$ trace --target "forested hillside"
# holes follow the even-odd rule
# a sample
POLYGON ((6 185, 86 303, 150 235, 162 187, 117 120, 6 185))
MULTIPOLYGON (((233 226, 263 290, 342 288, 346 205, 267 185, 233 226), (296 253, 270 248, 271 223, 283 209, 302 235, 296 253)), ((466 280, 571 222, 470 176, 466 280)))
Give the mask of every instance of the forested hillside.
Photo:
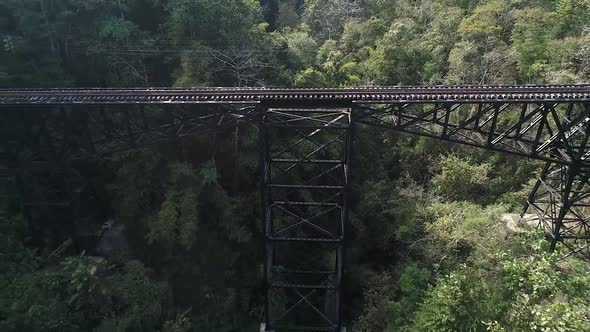
MULTIPOLYGON (((346 87, 380 85, 561 83, 590 81, 590 0, 581 0, 179 0, 0 0, 0 87, 54 87, 187 86, 346 87)), ((24 178, 26 183, 2 182, 0 201, 0 331, 253 331, 262 320, 262 270, 256 130, 247 126, 119 153, 104 160, 91 160, 76 169, 92 189, 83 193, 85 219, 77 221, 77 230, 72 232, 66 216, 40 214, 44 222, 29 225, 18 188, 48 185, 24 178)), ((590 331, 590 267, 579 256, 557 261, 562 253, 548 254, 546 237, 529 226, 507 227, 506 213, 520 213, 540 166, 540 162, 425 138, 359 125, 354 144, 352 207, 345 296, 347 325, 359 331, 590 331)), ((34 119, 1 117, 0 135, 17 133, 34 119)), ((10 150, 8 140, 1 140, 0 153, 10 150)), ((28 151, 20 149, 18 159, 26 159, 28 151)))

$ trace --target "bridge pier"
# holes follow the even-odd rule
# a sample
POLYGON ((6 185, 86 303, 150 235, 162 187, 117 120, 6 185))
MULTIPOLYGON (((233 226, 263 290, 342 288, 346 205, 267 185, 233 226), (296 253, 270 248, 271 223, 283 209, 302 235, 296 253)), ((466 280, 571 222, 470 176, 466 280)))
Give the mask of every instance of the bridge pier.
POLYGON ((550 238, 550 251, 555 251, 559 242, 569 249, 565 257, 575 254, 590 254, 590 186, 589 182, 590 172, 590 162, 578 161, 572 164, 567 165, 548 162, 543 169, 528 199, 523 214, 531 209, 538 215, 540 228, 544 230, 550 238))
POLYGON ((353 134, 350 108, 276 108, 271 106, 262 108, 259 129, 260 159, 262 176, 261 195, 261 218, 265 244, 264 285, 266 295, 264 328, 268 331, 287 329, 326 331, 340 331, 342 326, 341 292, 344 267, 344 241, 348 218, 349 168, 353 134))

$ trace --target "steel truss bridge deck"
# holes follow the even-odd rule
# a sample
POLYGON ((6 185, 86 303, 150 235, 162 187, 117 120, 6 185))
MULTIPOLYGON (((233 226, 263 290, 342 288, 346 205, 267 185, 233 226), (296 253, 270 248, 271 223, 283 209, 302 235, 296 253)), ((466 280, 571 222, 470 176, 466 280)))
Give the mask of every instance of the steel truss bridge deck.
MULTIPOLYGON (((545 161, 545 165, 529 196, 524 210, 536 213, 540 226, 550 238, 552 251, 559 243, 565 255, 580 254, 588 258, 590 250, 590 84, 564 85, 370 87, 350 89, 199 88, 19 89, 0 89, 0 117, 11 114, 13 120, 25 115, 34 120, 27 130, 27 139, 16 144, 25 146, 33 153, 32 160, 67 165, 67 159, 105 156, 118 151, 176 139, 207 130, 216 130, 248 124, 257 126, 259 137, 261 188, 261 223, 265 249, 264 276, 266 329, 297 328, 305 330, 338 331, 342 326, 341 293, 345 259, 344 252, 349 206, 348 201, 354 128, 356 124, 376 126, 545 161)), ((75 203, 76 181, 65 179, 64 200, 75 203)), ((4 120, 5 132, 9 132, 11 122, 4 120)))

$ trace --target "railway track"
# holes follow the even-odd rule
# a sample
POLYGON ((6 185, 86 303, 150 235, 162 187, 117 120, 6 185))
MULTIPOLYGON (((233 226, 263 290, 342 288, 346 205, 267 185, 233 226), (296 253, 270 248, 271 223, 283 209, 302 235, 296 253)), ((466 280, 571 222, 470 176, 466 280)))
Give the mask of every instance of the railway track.
POLYGON ((385 87, 367 87, 344 89, 294 89, 272 88, 162 88, 158 87, 146 88, 68 88, 46 89, 0 89, 0 105, 68 104, 188 104, 211 103, 255 103, 279 101, 320 102, 332 101, 336 102, 377 103, 403 102, 472 101, 530 101, 534 102, 561 101, 590 101, 590 84, 571 84, 567 85, 496 85, 482 86, 476 85, 454 86, 407 86, 385 87))

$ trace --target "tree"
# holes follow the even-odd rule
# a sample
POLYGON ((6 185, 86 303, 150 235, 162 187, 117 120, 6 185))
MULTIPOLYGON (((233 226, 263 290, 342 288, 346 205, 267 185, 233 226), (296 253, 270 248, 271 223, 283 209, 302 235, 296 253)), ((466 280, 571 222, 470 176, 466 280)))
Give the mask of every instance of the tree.
POLYGON ((309 67, 313 66, 317 64, 316 56, 318 47, 317 42, 305 31, 286 31, 284 34, 289 52, 293 55, 296 60, 297 67, 309 67))
POLYGON ((260 60, 257 50, 250 48, 243 48, 232 46, 222 51, 214 49, 210 49, 210 57, 214 67, 213 72, 225 74, 231 78, 230 85, 239 87, 244 86, 251 86, 262 85, 260 80, 262 72, 268 65, 260 60))
MULTIPOLYGON (((7 260, 2 260, 5 268, 0 276, 0 330, 5 331, 56 331, 60 330, 79 331, 85 330, 154 331, 161 325, 165 315, 164 308, 168 289, 166 285, 153 280, 148 276, 152 273, 137 261, 130 261, 117 264, 107 263, 102 258, 92 257, 75 257, 61 258, 58 253, 44 257, 38 256, 24 247, 22 242, 16 242, 19 237, 11 236, 7 247, 6 242, 0 252, 7 260), (52 265, 51 260, 59 259, 58 265, 52 265)), ((3 230, 8 230, 5 220, 0 219, 3 230)))
POLYGON ((590 2, 583 0, 561 0, 556 3, 555 12, 559 18, 559 23, 562 34, 573 35, 578 35, 590 22, 590 2))
POLYGON ((353 60, 357 62, 361 62, 367 59, 371 51, 376 45, 377 42, 387 30, 387 26, 384 21, 375 17, 371 17, 366 20, 351 20, 345 23, 343 34, 340 39, 340 47, 342 51, 353 60))
POLYGON ((590 78, 590 42, 589 44, 590 38, 590 28, 585 34, 582 40, 581 47, 576 55, 576 59, 579 64, 579 76, 583 79, 590 78))
POLYGON ((428 50, 430 56, 423 66, 423 80, 431 84, 438 83, 442 83, 449 70, 449 54, 459 39, 457 30, 463 17, 462 11, 459 7, 449 6, 443 3, 435 2, 432 6, 432 16, 427 20, 428 27, 420 39, 420 43, 424 49, 428 50))
POLYGON ((317 40, 322 42, 326 40, 338 38, 342 32, 345 24, 348 20, 361 16, 363 7, 360 1, 340 0, 305 0, 303 19, 304 24, 308 26, 311 30, 313 35, 317 40))
POLYGON ((320 72, 312 68, 307 68, 296 75, 294 79, 294 86, 299 87, 314 88, 327 87, 327 81, 324 75, 320 72))
POLYGON ((249 41, 249 37, 252 27, 261 23, 262 15, 258 1, 252 0, 240 0, 236 1, 228 0, 217 1, 205 0, 192 1, 188 0, 169 0, 166 5, 166 10, 169 16, 165 24, 169 39, 174 45, 183 46, 195 40, 200 40, 211 47, 223 48, 228 44, 249 41))
POLYGON ((446 80, 450 83, 469 83, 474 84, 509 83, 515 80, 513 67, 514 63, 508 45, 512 18, 510 12, 510 8, 504 0, 495 0, 480 4, 475 9, 473 14, 463 20, 458 29, 461 39, 450 52, 449 61, 449 73, 446 80))
POLYGON ((557 17, 552 13, 548 12, 538 8, 518 12, 514 28, 511 36, 513 49, 516 55, 517 67, 521 75, 527 82, 542 81, 545 75, 548 58, 548 41, 556 33, 555 29, 556 25, 553 21, 557 17))
POLYGON ((590 287, 585 269, 573 268, 566 272, 556 263, 556 259, 540 251, 537 246, 525 257, 513 257, 514 253, 504 252, 496 255, 496 261, 487 267, 482 267, 462 265, 458 270, 439 279, 435 287, 431 288, 417 314, 415 323, 411 330, 420 331, 465 331, 469 330, 490 331, 581 331, 589 329, 588 320, 588 309, 590 304, 584 295, 590 287))
POLYGON ((425 77, 423 67, 429 57, 428 53, 419 46, 417 42, 418 26, 412 19, 400 19, 392 24, 389 30, 385 34, 382 39, 378 41, 376 49, 370 53, 368 64, 369 68, 375 73, 372 76, 376 77, 376 83, 382 85, 415 84, 423 81, 425 77))
POLYGON ((508 47, 500 45, 488 51, 482 51, 475 42, 461 41, 455 45, 449 56, 449 72, 446 79, 447 83, 454 84, 485 84, 502 83, 507 84, 517 80, 514 69, 516 63, 508 47))
POLYGON ((297 27, 300 23, 301 19, 297 11, 296 5, 295 1, 291 0, 287 0, 285 1, 281 1, 278 8, 278 12, 276 20, 276 24, 279 29, 283 29, 289 27, 293 28, 297 27))
POLYGON ((175 78, 175 86, 193 87, 198 86, 208 86, 212 74, 209 69, 213 60, 210 49, 197 43, 194 43, 191 48, 181 53, 179 67, 174 74, 175 78))
POLYGON ((491 165, 487 164, 475 165, 468 160, 464 160, 452 155, 441 159, 441 173, 437 174, 432 180, 432 184, 435 192, 450 200, 486 200, 485 193, 492 185, 490 183, 494 181, 490 177, 491 169, 491 165))

